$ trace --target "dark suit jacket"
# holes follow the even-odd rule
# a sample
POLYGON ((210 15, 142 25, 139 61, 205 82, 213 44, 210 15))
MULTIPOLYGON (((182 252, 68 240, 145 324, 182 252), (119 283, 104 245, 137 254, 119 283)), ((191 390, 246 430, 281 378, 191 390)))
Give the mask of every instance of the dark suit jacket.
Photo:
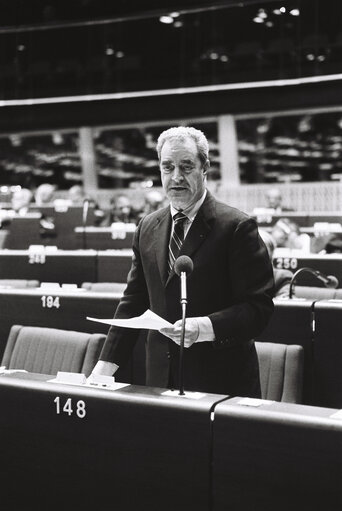
MULTIPOLYGON (((241 395, 260 396, 260 389, 257 356, 252 339, 264 329, 273 311, 273 272, 266 248, 258 234, 256 222, 245 214, 216 200, 209 192, 188 233, 180 253, 191 257, 194 264, 193 273, 187 278, 188 298, 187 317, 208 316, 212 322, 216 340, 212 342, 197 343, 184 350, 185 374, 184 379, 185 389, 208 392, 241 395)), ((179 277, 172 272, 169 276, 167 271, 168 245, 172 221, 169 206, 144 217, 137 228, 133 245, 134 255, 126 289, 117 309, 116 317, 121 318, 133 317, 141 314, 148 308, 172 323, 181 318, 179 277)), ((166 387, 171 383, 177 388, 177 382, 179 347, 159 332, 151 331, 148 336, 146 350, 147 385, 166 387)), ((136 342, 139 331, 111 326, 100 359, 113 362, 121 366, 126 362, 136 342)))

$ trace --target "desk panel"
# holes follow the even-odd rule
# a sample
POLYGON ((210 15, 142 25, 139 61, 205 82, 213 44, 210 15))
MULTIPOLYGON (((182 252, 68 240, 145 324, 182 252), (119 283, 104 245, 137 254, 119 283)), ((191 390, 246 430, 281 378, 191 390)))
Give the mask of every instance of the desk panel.
POLYGON ((5 509, 53 510, 102 511, 110 510, 129 511, 135 509, 154 511, 208 511, 210 480, 209 476, 210 454, 210 413, 213 405, 224 397, 210 394, 199 400, 161 396, 162 389, 130 387, 117 391, 101 390, 55 384, 32 380, 27 375, 21 379, 0 376, 0 404, 4 413, 0 413, 1 457, 0 477, 2 484, 1 499, 5 509), (77 415, 77 406, 84 414, 83 419, 77 415), (68 399, 69 406, 63 409, 68 399), (76 404, 84 401, 84 406, 76 404))
POLYGON ((213 426, 213 484, 214 500, 213 511, 320 511, 324 510, 335 511, 342 509, 342 421, 329 417, 337 410, 280 403, 267 404, 257 408, 238 405, 239 397, 216 405, 213 426))
POLYGON ((315 402, 320 405, 342 408, 342 301, 327 300, 315 303, 315 331, 314 354, 315 363, 314 380, 314 388, 315 402))
MULTIPOLYGON (((297 271, 300 268, 308 267, 315 270, 318 270, 326 275, 335 275, 339 282, 339 287, 342 287, 342 254, 334 254, 318 255, 314 254, 300 255, 292 255, 290 251, 286 252, 284 249, 283 255, 275 255, 273 258, 273 267, 280 269, 287 269, 293 272, 297 271)), ((319 280, 309 273, 305 272, 296 279, 297 284, 304 286, 310 285, 319 287, 324 285, 319 280)))
MULTIPOLYGON (((10 224, 7 229, 7 234, 3 244, 3 248, 12 249, 27 249, 32 244, 44 244, 40 234, 40 223, 41 215, 38 213, 31 213, 24 216, 16 216, 12 218, 10 224)), ((52 244, 47 242, 46 244, 52 244)))
MULTIPOLYGON (((87 316, 102 318, 109 318, 113 317, 121 295, 117 293, 102 293, 79 290, 75 292, 59 290, 38 289, 21 290, 17 289, 5 290, 0 290, 0 361, 3 355, 11 326, 14 324, 55 328, 92 333, 102 333, 107 334, 109 326, 103 324, 87 320, 87 316)), ((120 381, 144 384, 145 380, 145 358, 144 343, 145 335, 143 331, 136 346, 132 357, 127 366, 120 368, 116 377, 120 381)))
POLYGON ((131 250, 107 250, 98 252, 98 282, 120 282, 125 283, 127 280, 127 276, 131 266, 133 251, 131 250))
POLYGON ((96 252, 92 250, 82 251, 64 251, 60 250, 53 252, 42 252, 36 253, 26 250, 0 250, 0 279, 36 279, 40 282, 74 283, 80 286, 84 281, 96 282, 97 278, 97 269, 96 252))
POLYGON ((84 228, 80 227, 75 227, 75 237, 79 242, 80 247, 81 245, 81 239, 87 245, 85 247, 100 250, 115 249, 128 249, 132 247, 134 231, 115 231, 110 228, 112 227, 88 227, 84 228))

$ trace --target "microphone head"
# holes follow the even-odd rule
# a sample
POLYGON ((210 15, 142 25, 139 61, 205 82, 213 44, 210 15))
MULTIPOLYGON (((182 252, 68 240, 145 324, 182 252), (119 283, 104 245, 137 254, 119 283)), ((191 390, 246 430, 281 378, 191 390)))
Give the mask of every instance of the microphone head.
POLYGON ((183 271, 184 272, 188 275, 192 274, 193 268, 193 262, 190 257, 186 256, 187 255, 182 255, 175 260, 174 267, 175 272, 179 277, 183 271))
POLYGON ((326 287, 336 289, 338 287, 339 283, 338 279, 333 275, 328 275, 327 278, 326 287))

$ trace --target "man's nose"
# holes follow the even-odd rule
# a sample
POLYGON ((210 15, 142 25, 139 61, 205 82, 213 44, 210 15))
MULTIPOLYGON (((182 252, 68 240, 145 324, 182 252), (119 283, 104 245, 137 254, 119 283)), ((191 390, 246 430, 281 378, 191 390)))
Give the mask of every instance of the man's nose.
POLYGON ((179 167, 177 165, 174 170, 172 175, 172 179, 177 182, 179 182, 183 180, 183 175, 179 167))

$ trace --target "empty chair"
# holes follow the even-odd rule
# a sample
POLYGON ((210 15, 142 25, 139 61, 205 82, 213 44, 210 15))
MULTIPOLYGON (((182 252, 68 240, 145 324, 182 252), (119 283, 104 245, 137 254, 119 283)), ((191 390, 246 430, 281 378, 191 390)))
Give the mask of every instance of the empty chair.
POLYGON ((84 282, 81 287, 84 289, 92 291, 103 292, 108 292, 123 293, 124 290, 126 286, 126 283, 110 282, 98 282, 94 283, 88 282, 84 282))
POLYGON ((297 345, 288 345, 275 343, 259 342, 255 343, 259 361, 260 377, 262 398, 270 400, 287 402, 292 403, 300 403, 302 398, 303 386, 304 352, 302 347, 297 345))
POLYGON ((83 373, 87 376, 90 374, 97 361, 105 339, 104 334, 91 334, 87 333, 49 328, 13 325, 10 331, 1 365, 6 366, 7 369, 23 369, 29 372, 56 375, 58 371, 73 372, 83 373))
POLYGON ((38 280, 16 279, 0 279, 0 288, 34 288, 39 287, 40 284, 38 280))

